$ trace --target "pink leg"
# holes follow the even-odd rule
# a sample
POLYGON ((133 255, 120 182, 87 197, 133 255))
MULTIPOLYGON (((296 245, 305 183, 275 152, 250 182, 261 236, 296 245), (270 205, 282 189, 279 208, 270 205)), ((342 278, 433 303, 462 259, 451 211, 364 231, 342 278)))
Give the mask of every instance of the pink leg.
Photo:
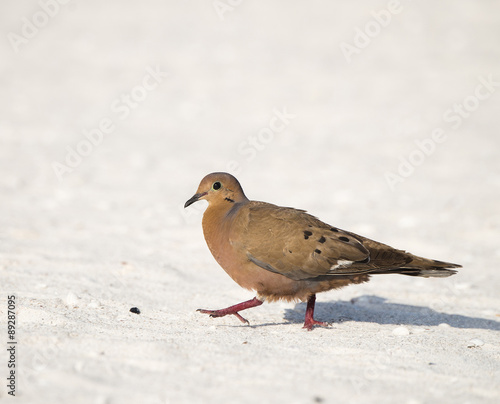
POLYGON ((305 320, 303 328, 308 329, 306 330, 311 331, 313 329, 314 325, 324 326, 328 326, 329 324, 325 322, 322 322, 314 320, 314 311, 316 298, 315 294, 314 294, 309 297, 307 304, 306 312, 305 316, 305 320))
POLYGON ((210 315, 210 317, 222 317, 230 314, 235 315, 241 322, 249 324, 249 322, 238 313, 239 311, 258 306, 264 302, 254 297, 253 299, 219 310, 212 310, 198 309, 197 311, 210 315))

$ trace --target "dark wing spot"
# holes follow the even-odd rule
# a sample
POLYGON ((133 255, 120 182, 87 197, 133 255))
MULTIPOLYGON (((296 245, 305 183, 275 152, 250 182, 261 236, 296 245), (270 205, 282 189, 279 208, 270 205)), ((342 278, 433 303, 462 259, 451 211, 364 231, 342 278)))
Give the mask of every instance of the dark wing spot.
POLYGON ((309 238, 312 234, 312 232, 308 231, 304 231, 303 234, 304 232, 304 237, 306 240, 309 239, 309 238))
POLYGON ((333 232, 338 232, 340 231, 336 228, 333 227, 329 229, 333 232))
POLYGON ((367 258, 361 261, 356 261, 359 263, 366 264, 364 263, 369 263, 370 261, 370 257, 367 257, 367 258))
POLYGON ((292 254, 292 251, 290 250, 287 251, 291 254, 292 254))
POLYGON ((326 239, 323 235, 318 241, 320 243, 325 243, 326 239))
POLYGON ((315 253, 320 254, 322 253, 322 251, 318 249, 315 249, 315 253))
POLYGON ((231 203, 235 203, 233 202, 235 201, 230 198, 226 197, 225 200, 230 202, 231 203))
POLYGON ((348 242, 350 241, 349 238, 342 236, 338 238, 340 239, 339 240, 344 242, 348 242))

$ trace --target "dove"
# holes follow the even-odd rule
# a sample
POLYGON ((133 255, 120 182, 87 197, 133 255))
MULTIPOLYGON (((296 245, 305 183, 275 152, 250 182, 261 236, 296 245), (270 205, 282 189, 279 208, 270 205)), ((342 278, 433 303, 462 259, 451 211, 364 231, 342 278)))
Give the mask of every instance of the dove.
POLYGON ((329 326, 327 322, 314 320, 316 294, 322 292, 368 281, 372 275, 389 274, 399 274, 421 277, 447 277, 456 273, 460 265, 420 257, 323 222, 303 210, 250 200, 246 196, 238 180, 229 173, 215 172, 203 178, 194 196, 185 203, 185 208, 200 200, 209 201, 202 220, 203 233, 208 247, 216 261, 237 284, 257 294, 253 299, 219 310, 197 309, 202 313, 208 314, 212 317, 235 316, 244 323, 249 323, 239 312, 262 304, 279 300, 307 302, 303 329, 311 330, 316 326, 329 326))

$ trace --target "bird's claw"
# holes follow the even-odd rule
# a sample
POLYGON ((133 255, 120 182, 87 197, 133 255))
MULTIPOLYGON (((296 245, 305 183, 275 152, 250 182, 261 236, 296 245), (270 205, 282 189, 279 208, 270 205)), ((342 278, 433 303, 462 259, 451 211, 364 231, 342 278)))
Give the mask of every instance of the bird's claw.
POLYGON ((210 317, 220 317, 226 314, 224 314, 216 313, 219 311, 215 310, 198 309, 195 311, 205 314, 209 314, 210 317))
POLYGON ((315 326, 326 327, 330 327, 331 325, 331 323, 313 320, 311 321, 306 321, 304 324, 303 328, 309 330, 307 331, 312 331, 314 327, 315 326))
POLYGON ((225 316, 230 314, 234 315, 242 322, 246 324, 250 324, 249 321, 244 318, 237 312, 232 312, 224 310, 215 310, 197 309, 197 311, 201 313, 208 314, 212 318, 216 318, 225 316))

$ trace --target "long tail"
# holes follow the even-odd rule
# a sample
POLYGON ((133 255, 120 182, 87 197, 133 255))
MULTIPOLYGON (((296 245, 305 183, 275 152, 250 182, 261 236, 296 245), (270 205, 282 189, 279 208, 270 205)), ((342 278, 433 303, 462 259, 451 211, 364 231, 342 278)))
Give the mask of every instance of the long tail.
POLYGON ((461 265, 419 257, 412 254, 407 253, 412 259, 403 266, 393 269, 383 269, 370 272, 370 274, 385 274, 396 273, 410 276, 429 277, 447 277, 455 274, 457 271, 451 268, 461 268, 461 265))

